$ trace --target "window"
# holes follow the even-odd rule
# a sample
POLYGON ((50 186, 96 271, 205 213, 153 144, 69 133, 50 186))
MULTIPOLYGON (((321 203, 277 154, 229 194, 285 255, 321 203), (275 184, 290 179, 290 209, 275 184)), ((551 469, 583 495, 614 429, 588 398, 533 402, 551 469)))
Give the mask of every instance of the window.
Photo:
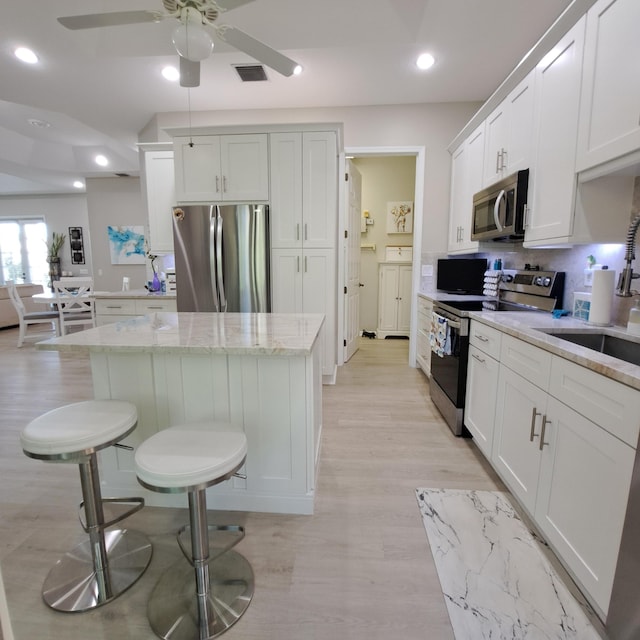
POLYGON ((39 284, 46 288, 48 284, 47 244, 47 229, 43 218, 31 218, 9 219, 0 219, 0 284, 4 284, 9 280, 19 283, 25 282, 39 284))

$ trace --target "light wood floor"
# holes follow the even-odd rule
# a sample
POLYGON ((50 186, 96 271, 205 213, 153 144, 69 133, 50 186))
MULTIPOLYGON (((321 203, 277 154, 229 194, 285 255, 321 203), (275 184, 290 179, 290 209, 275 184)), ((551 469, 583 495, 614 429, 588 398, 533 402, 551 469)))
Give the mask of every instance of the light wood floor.
MULTIPOLYGON (((408 367, 408 341, 362 339, 360 349, 348 364, 340 368, 336 386, 324 387, 324 421, 315 515, 289 516, 241 512, 212 514, 216 521, 245 524, 247 535, 237 548, 251 561, 256 577, 256 594, 245 616, 223 637, 233 640, 389 640, 454 640, 414 493, 416 487, 501 489, 505 488, 469 440, 454 438, 430 400, 428 383, 421 371, 408 367)), ((150 569, 127 594, 95 612, 70 615, 50 611, 40 600, 40 585, 59 553, 80 541, 83 535, 75 515, 80 496, 77 466, 45 463, 26 458, 19 447, 18 432, 25 423, 49 409, 93 396, 87 358, 35 350, 32 340, 17 350, 17 329, 0 331, 0 559, 15 636, 18 640, 154 639, 146 619, 145 602, 161 571, 180 557, 172 533, 184 523, 186 510, 147 508, 130 519, 127 525, 147 533, 155 547, 150 569)))

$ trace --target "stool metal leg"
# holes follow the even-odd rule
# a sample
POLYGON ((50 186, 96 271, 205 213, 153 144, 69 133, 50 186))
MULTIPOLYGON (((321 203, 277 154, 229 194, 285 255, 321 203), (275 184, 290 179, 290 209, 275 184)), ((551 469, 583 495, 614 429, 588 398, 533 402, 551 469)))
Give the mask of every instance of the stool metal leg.
POLYGON ((186 563, 183 558, 165 572, 152 592, 148 607, 148 617, 152 628, 157 635, 165 640, 209 640, 223 633, 239 619, 249 606, 254 592, 254 576, 249 562, 239 553, 229 550, 209 560, 209 528, 207 523, 206 490, 189 491, 189 506, 191 545, 191 563, 186 563))
POLYGON ((125 529, 112 529, 105 532, 105 524, 96 454, 94 453, 79 465, 86 525, 89 538, 63 556, 50 571, 43 586, 43 598, 51 608, 65 612, 79 612, 89 610, 111 601, 135 583, 145 570, 150 562, 152 551, 149 541, 143 534, 125 529))

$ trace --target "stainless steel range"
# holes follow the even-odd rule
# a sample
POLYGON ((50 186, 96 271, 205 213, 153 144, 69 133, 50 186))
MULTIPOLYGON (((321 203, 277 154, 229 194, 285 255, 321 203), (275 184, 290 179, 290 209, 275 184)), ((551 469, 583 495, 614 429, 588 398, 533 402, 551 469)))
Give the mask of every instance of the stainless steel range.
POLYGON ((446 347, 433 354, 431 361, 431 381, 430 386, 431 398, 456 436, 469 436, 463 424, 464 415, 469 339, 469 311, 527 311, 550 312, 557 308, 561 308, 564 288, 564 272, 528 270, 503 270, 498 299, 472 300, 460 299, 434 302, 433 312, 437 322, 446 327, 447 335, 446 347))

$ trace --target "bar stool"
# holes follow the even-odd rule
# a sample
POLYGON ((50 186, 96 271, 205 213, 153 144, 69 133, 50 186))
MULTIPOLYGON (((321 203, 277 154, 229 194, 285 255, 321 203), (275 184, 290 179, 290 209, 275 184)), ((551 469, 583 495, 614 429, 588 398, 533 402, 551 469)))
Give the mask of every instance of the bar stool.
POLYGON ((60 407, 42 415, 25 426, 21 433, 21 442, 24 453, 29 457, 46 461, 74 463, 79 465, 83 500, 80 506, 84 511, 84 522, 80 514, 80 521, 89 538, 58 559, 45 580, 42 593, 45 603, 53 609, 64 612, 86 611, 105 604, 117 597, 137 581, 149 564, 152 553, 151 545, 144 534, 126 529, 105 530, 140 509, 144 504, 143 498, 102 498, 97 461, 97 451, 115 444, 134 430, 137 423, 137 407, 129 402, 113 400, 90 400, 60 407), (105 521, 103 506, 105 502, 124 504, 131 502, 134 506, 109 521, 105 521))
POLYGON ((148 603, 148 619, 155 634, 166 640, 207 640, 223 633, 240 618, 250 604, 254 589, 254 577, 250 564, 242 555, 230 549, 244 537, 244 529, 239 526, 208 526, 207 521, 206 488, 231 478, 244 463, 247 451, 247 440, 243 432, 233 430, 230 424, 209 422, 176 426, 160 431, 142 443, 136 450, 135 463, 138 480, 147 489, 163 493, 188 492, 189 526, 182 527, 177 534, 178 543, 188 563, 181 560, 166 571, 155 586, 148 603), (223 538, 223 545, 215 547, 209 543, 209 531, 214 531, 214 539, 223 538), (190 543, 184 540, 186 531, 190 532, 190 543))

